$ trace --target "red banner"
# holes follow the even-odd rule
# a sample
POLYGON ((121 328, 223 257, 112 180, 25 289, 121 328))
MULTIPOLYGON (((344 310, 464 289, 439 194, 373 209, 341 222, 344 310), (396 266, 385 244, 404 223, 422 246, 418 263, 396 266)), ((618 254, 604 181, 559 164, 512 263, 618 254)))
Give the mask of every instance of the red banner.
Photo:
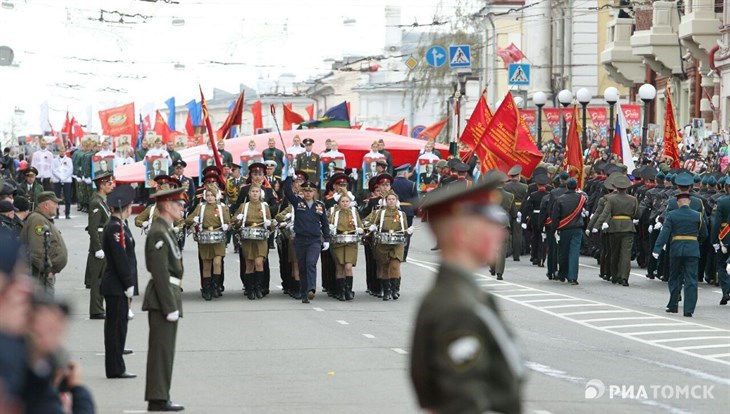
POLYGON ((571 113, 575 115, 570 117, 571 119, 566 140, 566 155, 563 161, 563 170, 569 172, 572 177, 575 177, 578 182, 578 188, 582 189, 584 184, 583 153, 581 137, 582 128, 579 127, 577 120, 578 114, 578 109, 576 105, 571 109, 571 113))
POLYGON ((435 140, 439 135, 445 126, 449 118, 443 120, 424 129, 418 136, 419 139, 431 139, 435 140))
POLYGON ((544 108, 543 112, 545 116, 545 119, 553 134, 553 138, 556 142, 560 142, 560 133, 561 117, 561 113, 560 108, 544 108))
POLYGON ((263 128, 262 109, 262 105, 261 101, 257 101, 252 104, 251 110, 253 117, 253 134, 256 135, 259 129, 263 128))
POLYGON ((465 127, 459 140, 461 142, 473 151, 475 151, 482 139, 484 133, 492 118, 492 114, 482 93, 476 106, 465 127))
POLYGON ((537 133, 536 126, 537 128, 536 119, 536 110, 532 109, 523 109, 519 111, 522 118, 527 125, 530 130, 531 134, 539 141, 540 137, 537 137, 537 133))
POLYGON ((99 117, 101 122, 103 133, 110 136, 116 136, 125 134, 136 135, 134 113, 134 103, 130 103, 122 106, 99 111, 99 117))
POLYGON ((678 145, 680 138, 678 134, 672 101, 671 100, 671 92, 668 87, 665 94, 666 99, 664 130, 663 140, 664 138, 664 148, 663 155, 667 158, 671 160, 671 168, 680 168, 680 153, 678 145))
POLYGON ((606 141, 607 143, 608 137, 609 121, 607 117, 607 109, 604 107, 588 107, 587 112, 592 122, 593 127, 596 133, 601 139, 598 141, 606 141))
POLYGON ((629 140, 635 145, 639 145, 641 137, 641 106, 637 104, 629 104, 625 105, 620 105, 627 123, 627 127, 630 133, 629 140))
POLYGON ((159 110, 156 111, 156 116, 154 129, 155 133, 162 137, 162 141, 165 145, 168 141, 171 131, 165 120, 162 116, 159 110))

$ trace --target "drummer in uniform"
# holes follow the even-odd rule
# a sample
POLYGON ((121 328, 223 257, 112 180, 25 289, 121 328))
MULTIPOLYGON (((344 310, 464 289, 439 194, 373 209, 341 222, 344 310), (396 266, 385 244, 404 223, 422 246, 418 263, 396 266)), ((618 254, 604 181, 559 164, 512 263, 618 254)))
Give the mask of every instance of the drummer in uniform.
POLYGON ((228 229, 230 222, 230 215, 227 205, 220 203, 220 188, 214 184, 207 184, 204 191, 205 201, 200 203, 193 212, 186 220, 187 225, 194 225, 198 235, 199 255, 202 261, 203 290, 202 297, 208 302, 214 297, 221 297, 217 285, 222 284, 221 277, 223 264, 222 260, 225 255, 225 233, 228 229), (215 237, 220 235, 219 240, 205 240, 207 236, 215 237))
POLYGON ((295 160, 297 168, 307 173, 314 184, 319 188, 319 179, 321 175, 321 160, 319 155, 312 151, 314 140, 310 138, 306 138, 303 140, 304 146, 304 151, 296 156, 295 160))
MULTIPOLYGON (((280 212, 276 217, 280 230, 277 242, 280 265, 280 271, 284 293, 297 300, 301 300, 300 287, 300 277, 298 263, 294 246, 294 211, 291 203, 285 197, 282 201, 280 212)), ((293 179, 292 185, 294 194, 301 196, 300 189, 300 185, 308 180, 307 174, 301 170, 297 170, 293 179)))
MULTIPOLYGON (((370 192, 370 196, 361 206, 361 217, 366 217, 383 206, 384 202, 384 197, 391 189, 393 178, 390 174, 383 173, 379 175, 371 178, 368 183, 368 188, 370 192)), ((366 278, 367 288, 366 293, 378 297, 382 297, 382 286, 378 276, 378 266, 375 259, 374 252, 374 234, 369 233, 363 238, 366 266, 366 278)))
POLYGON ((97 191, 92 196, 89 202, 88 225, 86 229, 90 238, 89 250, 86 267, 85 278, 90 287, 90 319, 105 319, 103 299, 100 288, 101 281, 106 263, 101 237, 105 226, 111 216, 109 208, 106 202, 107 195, 112 191, 114 184, 112 173, 104 173, 95 177, 94 181, 97 187, 97 191))
MULTIPOLYGON (((325 187, 325 192, 322 199, 329 216, 331 217, 338 202, 340 195, 340 191, 344 190, 346 193, 350 182, 348 176, 342 172, 338 172, 329 177, 325 187)), ((339 291, 336 285, 336 265, 331 252, 321 252, 322 290, 330 297, 336 297, 339 291)))
MULTIPOLYGON (((142 229, 143 233, 147 233, 150 225, 153 220, 158 217, 159 213, 154 202, 153 198, 151 202, 140 214, 138 214, 135 218, 134 222, 135 226, 142 229)), ((153 178, 156 184, 155 190, 160 191, 166 189, 181 187, 181 183, 177 178, 162 174, 153 178)), ((173 227, 176 233, 182 231, 182 227, 184 224, 184 219, 176 222, 173 227)))
POLYGON ((333 207, 330 217, 330 232, 333 243, 330 250, 335 266, 336 287, 334 297, 341 301, 354 299, 354 293, 352 289, 354 278, 352 268, 357 264, 358 248, 358 241, 363 232, 363 224, 356 208, 352 203, 354 199, 353 194, 340 188, 337 199, 337 206, 333 207), (350 240, 342 240, 343 236, 349 236, 350 240))
POLYGON ((234 228, 242 231, 241 247, 240 251, 241 261, 245 263, 244 284, 248 299, 251 300, 263 298, 264 270, 264 263, 268 256, 268 231, 262 234, 260 239, 252 234, 248 236, 242 232, 253 230, 269 230, 272 226, 272 219, 271 212, 267 203, 261 200, 262 192, 261 187, 253 185, 250 189, 248 195, 249 200, 240 206, 235 213, 234 228))

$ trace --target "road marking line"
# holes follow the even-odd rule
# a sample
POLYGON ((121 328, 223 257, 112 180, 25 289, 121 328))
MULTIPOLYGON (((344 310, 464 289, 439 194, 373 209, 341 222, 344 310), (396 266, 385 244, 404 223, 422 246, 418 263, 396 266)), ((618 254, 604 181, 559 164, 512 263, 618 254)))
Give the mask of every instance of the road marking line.
POLYGON ((606 306, 606 305, 598 303, 581 303, 583 304, 578 304, 558 305, 542 307, 542 309, 550 309, 569 308, 579 307, 598 306, 606 306))
MULTIPOLYGON (((601 322, 609 321, 626 320, 644 320, 661 319, 661 317, 657 316, 651 316, 649 317, 643 316, 639 317, 629 317, 607 318, 592 319, 584 320, 580 321, 586 323, 601 322)), ((605 329, 604 327, 600 327, 601 329, 605 329)))
POLYGON ((624 334, 628 336, 649 335, 655 335, 671 333, 676 333, 699 332, 718 332, 718 330, 700 329, 688 329, 686 330, 673 330, 655 331, 651 331, 626 333, 624 334))
POLYGON ((723 353, 725 354, 720 354, 708 355, 705 357, 712 358, 719 358, 730 357, 730 353, 723 353))
POLYGON ((124 410, 123 413, 128 414, 146 413, 149 411, 145 410, 124 410))
MULTIPOLYGON (((552 293, 535 293, 533 294, 526 294, 514 295, 502 296, 505 298, 515 298, 526 297, 547 296, 557 296, 560 294, 552 293)), ((500 292, 495 292, 496 295, 500 292)))
MULTIPOLYGON (((600 267, 584 264, 579 263, 579 266, 581 266, 598 270, 600 270, 600 267)), ((646 277, 646 275, 630 272, 630 275, 634 275, 640 277, 646 277)))
POLYGON ((677 349, 685 350, 702 349, 717 348, 726 347, 730 346, 730 345, 726 344, 713 344, 709 345, 702 345, 686 347, 681 347, 677 349))
POLYGON ((540 299, 523 301, 520 303, 530 303, 549 302, 553 302, 574 301, 584 301, 584 299, 566 298, 560 298, 558 299, 540 299))
POLYGON ((552 414, 552 412, 545 410, 534 410, 533 413, 536 414, 552 414))
POLYGON ((513 289, 499 290, 495 290, 492 288, 488 290, 491 292, 505 293, 508 292, 520 292, 529 291, 533 291, 535 290, 531 288, 521 289, 513 289))
POLYGON ((375 337, 374 335, 370 334, 361 334, 365 337, 369 339, 374 339, 375 337))
POLYGON ((105 353, 97 353, 94 355, 99 356, 105 356, 105 353))
POLYGON ((324 312, 324 309, 317 307, 315 307, 311 308, 315 311, 322 312, 324 312))
POLYGON ((400 348, 391 348, 391 350, 399 354, 406 355, 404 354, 408 354, 408 352, 400 348))
MULTIPOLYGON (((595 311, 584 311, 576 312, 562 313, 559 315, 564 316, 586 315, 589 314, 600 314, 623 313, 629 313, 634 311, 628 310, 597 310, 595 311)), ((611 305, 604 305, 607 306, 613 306, 611 305)))
POLYGON ((676 323, 657 323, 641 324, 619 325, 607 326, 601 327, 604 329, 610 329, 633 328, 637 327, 660 326, 675 326, 690 325, 684 322, 680 322, 676 323))
POLYGON ((337 324, 338 323, 342 325, 349 325, 349 323, 343 320, 337 320, 337 324))
POLYGON ((718 339, 726 339, 730 338, 730 336, 700 336, 700 337, 678 338, 665 339, 657 340, 653 341, 656 343, 676 342, 689 341, 697 340, 718 339))

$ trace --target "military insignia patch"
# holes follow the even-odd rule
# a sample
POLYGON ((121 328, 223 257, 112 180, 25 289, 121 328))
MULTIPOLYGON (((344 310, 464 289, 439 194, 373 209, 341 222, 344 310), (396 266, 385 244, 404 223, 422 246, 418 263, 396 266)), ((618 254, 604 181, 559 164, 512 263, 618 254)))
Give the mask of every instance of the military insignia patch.
POLYGON ((158 250, 161 249, 164 244, 164 241, 160 240, 153 246, 158 250))
POLYGON ((43 227, 45 226, 41 225, 36 225, 34 229, 35 233, 40 236, 41 234, 42 236, 44 232, 43 227))
POLYGON ((483 350, 482 341, 474 334, 464 334, 451 341, 447 346, 447 355, 450 361, 454 366, 462 368, 467 366, 474 362, 479 356, 483 350))
POLYGON ((321 214, 323 213, 323 209, 321 205, 317 204, 316 207, 316 212, 317 214, 321 214))

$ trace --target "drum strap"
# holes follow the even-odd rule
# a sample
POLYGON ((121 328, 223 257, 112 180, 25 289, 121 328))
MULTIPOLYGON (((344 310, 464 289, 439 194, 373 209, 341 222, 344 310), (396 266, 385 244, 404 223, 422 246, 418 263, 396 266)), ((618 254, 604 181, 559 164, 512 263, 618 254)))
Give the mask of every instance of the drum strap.
POLYGON ((337 233, 337 228, 339 219, 339 215, 340 211, 338 209, 334 214, 334 230, 332 235, 336 235, 337 233))
MULTIPOLYGON (((205 208, 207 203, 202 203, 199 215, 200 219, 199 225, 202 227, 203 226, 204 214, 205 208)), ((223 216, 222 211, 222 207, 218 205, 216 207, 216 211, 218 214, 220 220, 221 226, 224 224, 223 216)))
POLYGON ((243 217, 241 226, 245 228, 247 216, 249 206, 249 202, 246 202, 244 206, 243 217))
POLYGON ((356 230, 356 234, 360 234, 359 217, 357 214, 356 208, 354 207, 355 206, 351 207, 351 212, 355 226, 356 230))

